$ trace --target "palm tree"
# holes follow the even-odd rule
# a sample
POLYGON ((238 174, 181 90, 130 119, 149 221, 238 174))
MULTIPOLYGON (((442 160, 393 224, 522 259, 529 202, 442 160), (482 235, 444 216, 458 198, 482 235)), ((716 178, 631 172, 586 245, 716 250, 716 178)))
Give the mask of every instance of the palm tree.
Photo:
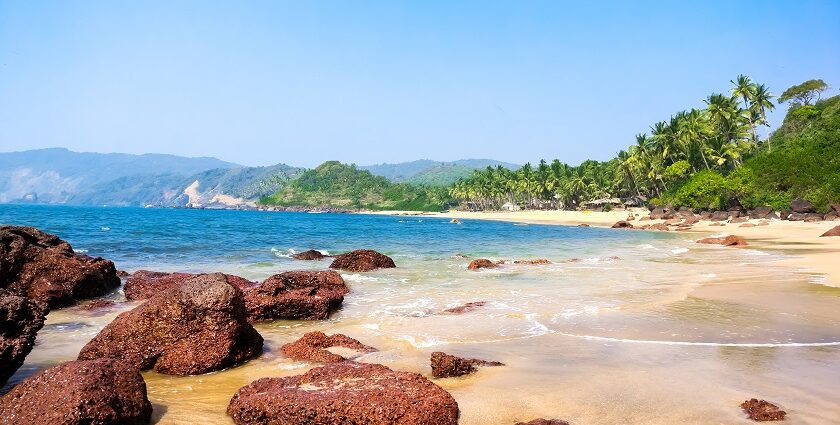
MULTIPOLYGON (((768 87, 763 84, 756 84, 754 88, 752 108, 758 117, 757 124, 762 124, 766 126, 770 126, 767 120, 767 111, 771 111, 776 107, 772 101, 774 95, 770 92, 768 87)), ((768 151, 771 150, 770 141, 768 137, 768 151)))

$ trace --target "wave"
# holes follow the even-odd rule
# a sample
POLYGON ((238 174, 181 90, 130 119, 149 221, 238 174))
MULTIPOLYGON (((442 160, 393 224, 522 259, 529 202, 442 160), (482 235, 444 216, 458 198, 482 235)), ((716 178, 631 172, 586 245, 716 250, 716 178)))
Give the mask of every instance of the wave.
POLYGON ((574 334, 554 331, 555 334, 563 336, 595 341, 641 344, 660 345, 689 346, 733 347, 756 348, 791 347, 819 347, 840 346, 840 341, 830 342, 801 342, 779 343, 741 343, 707 342, 676 341, 650 340, 641 340, 633 339, 574 334))

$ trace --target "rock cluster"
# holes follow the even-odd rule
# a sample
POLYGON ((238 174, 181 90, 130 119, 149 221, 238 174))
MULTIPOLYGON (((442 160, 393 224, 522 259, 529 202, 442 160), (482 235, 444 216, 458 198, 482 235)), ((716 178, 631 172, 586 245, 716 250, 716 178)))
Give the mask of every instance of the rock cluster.
POLYGON ((240 389, 231 400, 226 412, 237 425, 273 423, 291 425, 330 424, 457 425, 459 411, 457 403, 451 395, 420 374, 394 371, 383 365, 367 364, 345 361, 313 369, 302 375, 279 378, 261 378, 240 389))
POLYGON ((152 406, 147 397, 145 382, 137 369, 131 365, 115 359, 92 360, 67 362, 44 370, 30 377, 14 387, 0 399, 0 421, 5 425, 55 424, 80 425, 96 424, 105 425, 137 425, 150 423, 152 406))
POLYGON ((374 347, 368 346, 352 338, 342 334, 336 334, 328 336, 322 332, 309 332, 295 342, 287 344, 281 347, 282 353, 286 356, 293 359, 329 363, 340 362, 348 360, 344 357, 326 350, 329 348, 340 347, 352 350, 361 353, 367 353, 377 351, 374 347))
POLYGON ((472 359, 456 357, 442 352, 433 352, 431 355, 431 361, 432 375, 436 378, 442 378, 462 376, 476 372, 478 367, 487 366, 504 366, 503 363, 492 361, 486 361, 478 359, 472 359))
POLYGON ((740 406, 749 417, 752 420, 761 422, 766 421, 779 421, 784 420, 786 413, 777 406, 769 402, 752 398, 752 399, 744 401, 740 406))
POLYGON ((79 354, 80 361, 101 358, 122 359, 133 367, 143 370, 150 368, 162 373, 181 375, 201 374, 230 367, 257 356, 262 352, 263 339, 247 321, 245 308, 241 290, 229 284, 223 274, 209 274, 193 277, 180 285, 158 294, 134 309, 120 314, 84 347, 79 354))
POLYGON ((389 257, 376 251, 365 249, 356 250, 336 256, 334 260, 329 267, 333 269, 339 269, 354 272, 364 272, 371 271, 382 268, 395 268, 396 266, 393 260, 389 257))
POLYGON ((0 288, 4 288, 18 295, 45 302, 52 308, 69 306, 80 300, 101 296, 120 285, 114 264, 108 260, 76 254, 68 243, 55 236, 32 227, 12 226, 0 226, 0 288))
POLYGON ((48 309, 45 303, 28 299, 0 288, 0 387, 23 363, 25 358, 34 346, 37 332, 43 327, 45 317, 48 309))
POLYGON ((750 219, 761 220, 779 219, 783 220, 813 222, 826 221, 840 221, 840 204, 834 204, 830 206, 830 210, 824 213, 818 211, 812 203, 802 198, 797 198, 792 201, 789 209, 777 212, 768 206, 759 206, 752 209, 747 209, 743 207, 736 201, 731 204, 728 209, 720 211, 700 211, 696 213, 691 209, 683 207, 676 211, 668 207, 654 206, 649 207, 651 212, 648 216, 642 218, 642 220, 669 220, 686 219, 682 224, 689 224, 690 220, 708 220, 720 222, 742 223, 750 219))

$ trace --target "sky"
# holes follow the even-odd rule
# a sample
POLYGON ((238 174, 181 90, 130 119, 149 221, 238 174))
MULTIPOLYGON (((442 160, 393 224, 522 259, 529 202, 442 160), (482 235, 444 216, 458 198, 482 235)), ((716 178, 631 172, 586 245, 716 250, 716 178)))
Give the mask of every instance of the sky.
MULTIPOLYGON (((517 163, 557 158, 574 165, 585 159, 607 160, 634 141, 634 135, 684 109, 703 106, 703 98, 714 92, 728 92, 738 73, 768 85, 774 93, 811 78, 823 78, 831 87, 840 87, 840 1, 619 1, 615 2, 495 1, 188 1, 0 1, 0 152, 55 147, 94 152, 165 153, 189 156, 212 156, 247 165, 287 164, 311 167, 330 159, 363 164, 429 159, 491 158, 517 163)), ((786 105, 771 115, 772 128, 781 123, 786 105)))

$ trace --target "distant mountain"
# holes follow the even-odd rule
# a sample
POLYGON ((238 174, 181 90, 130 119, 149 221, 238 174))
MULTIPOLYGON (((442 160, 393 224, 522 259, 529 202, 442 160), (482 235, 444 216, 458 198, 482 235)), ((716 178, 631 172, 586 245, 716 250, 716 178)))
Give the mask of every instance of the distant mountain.
POLYGON ((448 185, 471 174, 473 170, 498 165, 511 169, 517 169, 520 165, 488 159, 467 159, 445 162, 424 159, 408 162, 390 164, 386 163, 359 167, 359 169, 368 170, 373 174, 384 177, 394 182, 405 182, 417 184, 448 185))
POLYGON ((21 202, 102 205, 129 205, 184 206, 188 204, 213 204, 232 205, 245 204, 275 192, 298 173, 300 169, 282 164, 269 167, 247 167, 213 158, 189 158, 172 155, 152 154, 137 155, 121 154, 78 153, 63 149, 42 149, 22 152, 0 153, 0 202, 21 202))

